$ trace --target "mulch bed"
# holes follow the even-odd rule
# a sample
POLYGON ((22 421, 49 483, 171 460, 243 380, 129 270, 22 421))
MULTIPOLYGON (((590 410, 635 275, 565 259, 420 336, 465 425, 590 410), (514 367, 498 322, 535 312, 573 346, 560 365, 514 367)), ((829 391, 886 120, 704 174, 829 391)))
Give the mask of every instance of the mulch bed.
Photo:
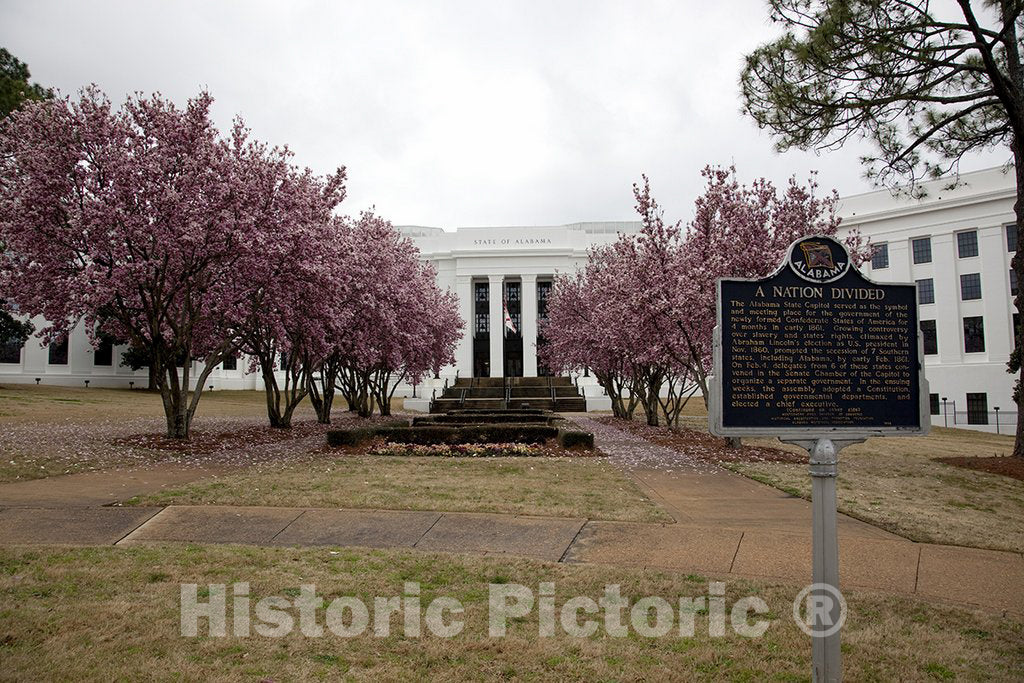
POLYGON ((342 413, 341 418, 335 417, 332 424, 324 425, 312 420, 293 421, 291 428, 272 428, 265 421, 261 424, 247 424, 237 428, 212 431, 201 429, 193 429, 188 440, 172 439, 161 433, 142 433, 114 439, 112 443, 119 446, 183 452, 193 454, 204 454, 268 444, 323 434, 328 430, 343 427, 348 423, 363 425, 375 422, 391 422, 407 415, 375 416, 368 418, 350 417, 348 413, 342 413))
POLYGON ((1004 456, 997 457, 956 457, 934 458, 935 461, 959 467, 988 473, 1001 475, 1024 481, 1024 459, 1004 456))
POLYGON ((802 456, 785 450, 744 445, 739 448, 728 448, 725 439, 703 432, 683 427, 676 429, 662 426, 654 427, 638 421, 630 421, 612 417, 601 417, 596 420, 653 443, 670 448, 691 457, 713 463, 730 462, 773 462, 798 464, 807 462, 808 456, 802 456))
POLYGON ((189 440, 171 439, 160 433, 137 434, 113 440, 113 445, 164 451, 173 451, 186 454, 197 455, 237 449, 295 439, 314 434, 319 431, 325 431, 324 427, 315 422, 298 422, 288 429, 272 428, 268 425, 252 425, 225 431, 192 430, 189 440))

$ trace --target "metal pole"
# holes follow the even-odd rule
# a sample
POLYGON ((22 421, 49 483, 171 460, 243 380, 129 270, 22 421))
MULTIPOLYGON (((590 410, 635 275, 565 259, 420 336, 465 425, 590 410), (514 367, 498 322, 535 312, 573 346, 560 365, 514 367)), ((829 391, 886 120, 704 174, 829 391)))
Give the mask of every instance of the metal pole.
MULTIPOLYGON (((822 614, 815 614, 811 618, 826 625, 839 623, 841 606, 834 598, 839 588, 836 482, 838 471, 837 449, 830 439, 817 439, 810 453, 810 474, 812 478, 813 549, 813 583, 833 588, 831 593, 827 588, 811 590, 812 604, 828 611, 822 614)), ((812 638, 812 680, 816 682, 841 681, 840 630, 830 635, 812 638)))
POLYGON ((947 398, 943 397, 942 401, 943 403, 943 407, 944 427, 948 427, 948 417, 947 402, 947 398))
POLYGON ((1000 433, 999 412, 1000 408, 998 406, 994 407, 995 412, 997 435, 1001 434, 1000 433))

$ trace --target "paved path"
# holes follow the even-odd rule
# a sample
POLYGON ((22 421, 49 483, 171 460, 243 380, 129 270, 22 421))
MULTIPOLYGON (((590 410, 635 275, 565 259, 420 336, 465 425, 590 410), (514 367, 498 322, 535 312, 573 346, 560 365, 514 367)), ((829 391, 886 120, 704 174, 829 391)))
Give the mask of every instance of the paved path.
MULTIPOLYGON (((144 472, 111 474, 109 478, 75 475, 0 487, 0 544, 124 545, 173 542, 234 543, 283 546, 350 546, 515 555, 551 562, 585 562, 634 567, 649 567, 726 577, 767 578, 804 585, 811 577, 810 507, 806 502, 702 462, 688 463, 672 450, 639 441, 603 424, 593 423, 598 444, 673 515, 675 524, 650 524, 509 515, 416 511, 207 506, 172 506, 165 508, 95 507, 83 501, 115 499, 159 488, 158 477, 144 472), (32 502, 29 491, 44 492, 49 498, 32 502), (123 486, 108 493, 111 484, 127 476, 123 486), (92 492, 81 487, 97 484, 92 492)), ((1024 615, 1024 557, 1016 553, 914 543, 844 516, 839 525, 842 585, 923 597, 1024 615)))
MULTIPOLYGON (((811 506, 810 502, 673 449, 636 438, 616 428, 584 416, 574 415, 572 420, 595 435, 595 445, 608 455, 611 461, 625 471, 650 497, 661 505, 678 523, 699 525, 717 528, 746 530, 755 529, 800 534, 809 533, 811 526, 811 506)), ((837 519, 840 537, 849 536, 895 540, 905 539, 862 521, 840 514, 837 519)))

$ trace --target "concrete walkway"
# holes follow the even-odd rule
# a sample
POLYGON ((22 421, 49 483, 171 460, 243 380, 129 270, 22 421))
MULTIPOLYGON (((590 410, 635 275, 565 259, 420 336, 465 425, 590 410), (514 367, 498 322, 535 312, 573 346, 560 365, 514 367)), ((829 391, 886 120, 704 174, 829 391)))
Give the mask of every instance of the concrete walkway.
MULTIPOLYGON (((210 506, 171 506, 166 508, 96 507, 165 485, 176 477, 202 476, 202 472, 143 472, 71 476, 0 486, 0 544, 125 545, 172 542, 233 543, 275 546, 349 546, 521 556, 551 562, 582 562, 664 569, 722 577, 767 578, 802 585, 811 582, 810 504, 703 462, 689 463, 674 450, 639 441, 607 425, 592 424, 598 444, 677 520, 671 524, 648 524, 577 519, 449 512, 210 506)), ((909 595, 1024 615, 1024 557, 1016 553, 915 543, 842 515, 839 525, 841 585, 909 595)))

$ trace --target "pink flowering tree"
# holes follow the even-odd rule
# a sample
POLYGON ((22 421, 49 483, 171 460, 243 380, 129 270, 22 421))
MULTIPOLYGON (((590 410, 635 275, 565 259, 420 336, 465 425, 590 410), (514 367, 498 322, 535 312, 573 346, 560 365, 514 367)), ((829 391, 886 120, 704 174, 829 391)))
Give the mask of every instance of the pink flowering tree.
MULTIPOLYGON (((676 360, 689 366, 704 398, 708 399, 707 378, 711 371, 712 335, 716 320, 717 279, 725 277, 763 278, 775 270, 793 241, 812 234, 835 236, 841 221, 837 213, 838 193, 834 191, 822 197, 817 196, 818 185, 813 173, 805 186, 791 177, 782 193, 769 181, 761 177, 748 186, 738 183, 735 168, 708 167, 701 172, 707 182, 705 192, 695 201, 695 217, 689 224, 680 255, 679 274, 673 285, 676 292, 671 326, 665 330, 676 360)), ((845 240, 855 263, 860 264, 867 255, 866 244, 856 232, 845 240)))
POLYGON ((547 365, 562 371, 590 368, 612 401, 613 414, 629 419, 637 406, 641 407, 649 424, 658 424, 662 414, 672 421, 676 420, 687 395, 683 390, 691 385, 688 367, 674 360, 661 331, 671 326, 672 307, 668 303, 673 293, 671 285, 676 275, 681 241, 679 225, 666 225, 645 176, 643 185, 634 185, 635 204, 643 225, 636 235, 621 235, 613 244, 592 250, 587 265, 574 275, 556 277, 548 308, 548 319, 542 328, 547 342, 541 353, 547 365))
MULTIPOLYGON (((711 367, 712 335, 716 314, 716 282, 719 277, 763 277, 776 268, 791 241, 809 234, 835 235, 840 220, 835 212, 837 194, 817 198, 814 178, 805 187, 792 178, 783 194, 763 178, 749 187, 738 184, 734 170, 708 167, 702 172, 708 183, 705 193, 697 200, 695 218, 683 232, 678 224, 666 224, 646 178, 633 188, 642 227, 635 235, 622 235, 611 245, 593 250, 585 267, 574 275, 557 277, 549 303, 549 318, 542 331, 548 342, 541 352, 548 366, 567 371, 589 366, 610 397, 615 415, 630 418, 636 405, 643 408, 648 424, 657 425, 661 416, 676 425, 686 402, 699 390, 707 401, 707 380, 711 367)), ((863 259, 867 251, 856 234, 846 241, 856 259, 863 259)))
POLYGON ((260 219, 260 201, 268 200, 247 169, 245 129, 237 125, 231 140, 222 139, 209 117, 212 98, 204 92, 180 108, 159 96, 131 98, 117 111, 99 91, 90 87, 75 101, 64 99, 28 104, 5 121, 0 132, 0 239, 5 246, 0 271, 0 286, 29 316, 44 315, 50 325, 41 332, 48 341, 65 336, 80 320, 146 353, 153 364, 166 415, 167 436, 186 439, 208 374, 239 346, 236 334, 228 325, 249 295, 252 274, 266 259, 268 246, 278 239, 276 222, 260 219))
POLYGON ((416 382, 428 372, 438 373, 442 366, 454 363, 454 351, 464 325, 459 314, 455 295, 438 289, 434 267, 420 260, 418 251, 410 240, 401 236, 389 221, 365 211, 350 227, 351 252, 348 267, 351 274, 354 310, 350 323, 337 341, 339 358, 338 385, 353 411, 366 418, 376 409, 383 415, 390 415, 390 401, 398 384, 403 381, 416 382))
MULTIPOLYGON (((251 194, 249 202, 256 210, 252 220, 260 225, 258 233, 274 237, 263 245, 265 257, 246 274, 243 296, 239 298, 229 326, 237 335, 239 350, 250 355, 264 380, 268 419, 271 427, 290 428, 292 415, 309 390, 312 375, 330 352, 334 325, 346 319, 349 294, 343 232, 332 212, 345 196, 345 169, 325 178, 315 177, 308 168, 301 172, 290 164, 291 153, 286 149, 270 148, 257 142, 235 144, 235 152, 247 176, 245 186, 251 194), (278 381, 279 370, 284 382, 278 381)), ((237 129, 234 138, 245 140, 237 129)))

